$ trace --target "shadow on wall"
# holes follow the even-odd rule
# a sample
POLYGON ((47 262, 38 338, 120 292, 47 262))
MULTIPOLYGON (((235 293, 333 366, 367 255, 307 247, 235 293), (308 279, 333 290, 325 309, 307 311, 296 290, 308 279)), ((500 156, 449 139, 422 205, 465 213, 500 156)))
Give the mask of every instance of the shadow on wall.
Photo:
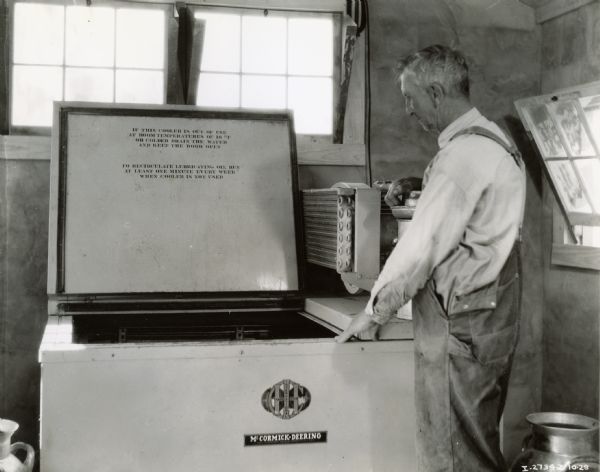
POLYGON ((532 142, 519 118, 509 115, 504 117, 503 122, 505 128, 513 139, 515 144, 521 153, 529 177, 528 184, 533 184, 538 195, 542 196, 542 176, 543 170, 540 158, 536 147, 532 142))
POLYGON ((0 305, 0 331, 1 335, 0 366, 0 417, 11 419, 19 423, 20 427, 13 437, 13 441, 24 441, 39 451, 39 422, 40 368, 38 362, 38 351, 47 318, 47 297, 46 293, 49 175, 49 162, 38 160, 0 160, 0 165, 5 184, 0 202, 4 206, 0 220, 0 234, 5 235, 6 250, 0 252, 0 281, 5 296, 0 305))

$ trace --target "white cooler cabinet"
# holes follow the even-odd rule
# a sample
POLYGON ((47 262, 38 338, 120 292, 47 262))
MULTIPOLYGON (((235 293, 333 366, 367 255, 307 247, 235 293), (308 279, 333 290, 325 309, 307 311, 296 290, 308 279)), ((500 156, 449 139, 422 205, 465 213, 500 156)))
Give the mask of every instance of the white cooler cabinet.
POLYGON ((413 385, 413 341, 355 342, 339 345, 331 339, 289 341, 107 345, 79 345, 42 351, 42 391, 41 460, 42 472, 118 472, 171 470, 225 472, 236 471, 358 471, 415 471, 413 385), (276 417, 262 406, 261 398, 266 389, 287 378, 309 390, 311 399, 308 407, 289 420, 276 417), (244 436, 304 432, 326 433, 326 442, 244 446, 244 436))
POLYGON ((399 320, 385 329, 380 342, 354 341, 339 346, 332 338, 365 303, 364 297, 305 299, 303 233, 297 185, 294 132, 289 114, 218 111, 188 107, 109 106, 63 102, 55 105, 51 174, 48 289, 50 318, 40 350, 41 376, 41 472, 223 471, 414 471, 413 347, 410 322, 399 320))

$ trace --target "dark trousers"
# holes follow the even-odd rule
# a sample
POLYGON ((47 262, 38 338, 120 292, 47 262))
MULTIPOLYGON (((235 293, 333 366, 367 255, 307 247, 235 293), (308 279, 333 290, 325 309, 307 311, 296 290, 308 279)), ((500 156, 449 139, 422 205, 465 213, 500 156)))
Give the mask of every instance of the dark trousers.
POLYGON ((417 463, 419 472, 463 472, 506 471, 506 466, 499 447, 499 423, 505 402, 510 371, 518 334, 520 299, 519 259, 518 246, 515 246, 496 281, 451 303, 452 310, 445 310, 436 295, 433 282, 429 281, 413 300, 413 320, 415 335, 415 393, 417 424, 417 463))

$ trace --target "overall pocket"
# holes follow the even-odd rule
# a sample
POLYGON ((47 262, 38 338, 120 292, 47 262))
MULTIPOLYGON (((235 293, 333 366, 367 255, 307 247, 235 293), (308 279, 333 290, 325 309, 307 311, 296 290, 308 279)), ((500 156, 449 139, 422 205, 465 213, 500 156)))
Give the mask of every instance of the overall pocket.
POLYGON ((461 298, 460 310, 456 311, 449 315, 449 352, 454 355, 471 356, 480 363, 485 365, 508 360, 513 353, 518 339, 519 317, 519 287, 518 278, 516 274, 507 281, 502 280, 502 285, 497 281, 461 298))

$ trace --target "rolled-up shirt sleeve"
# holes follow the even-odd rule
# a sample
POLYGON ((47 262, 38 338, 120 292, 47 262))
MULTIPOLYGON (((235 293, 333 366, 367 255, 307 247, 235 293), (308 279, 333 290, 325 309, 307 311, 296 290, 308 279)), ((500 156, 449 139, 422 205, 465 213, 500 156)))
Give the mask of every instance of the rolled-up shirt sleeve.
POLYGON ((477 200, 471 191, 469 196, 445 172, 437 172, 431 176, 421 195, 412 221, 407 230, 396 245, 386 262, 371 292, 371 296, 365 310, 376 323, 384 324, 425 285, 436 267, 457 248, 465 231, 466 226, 475 208, 477 200))

